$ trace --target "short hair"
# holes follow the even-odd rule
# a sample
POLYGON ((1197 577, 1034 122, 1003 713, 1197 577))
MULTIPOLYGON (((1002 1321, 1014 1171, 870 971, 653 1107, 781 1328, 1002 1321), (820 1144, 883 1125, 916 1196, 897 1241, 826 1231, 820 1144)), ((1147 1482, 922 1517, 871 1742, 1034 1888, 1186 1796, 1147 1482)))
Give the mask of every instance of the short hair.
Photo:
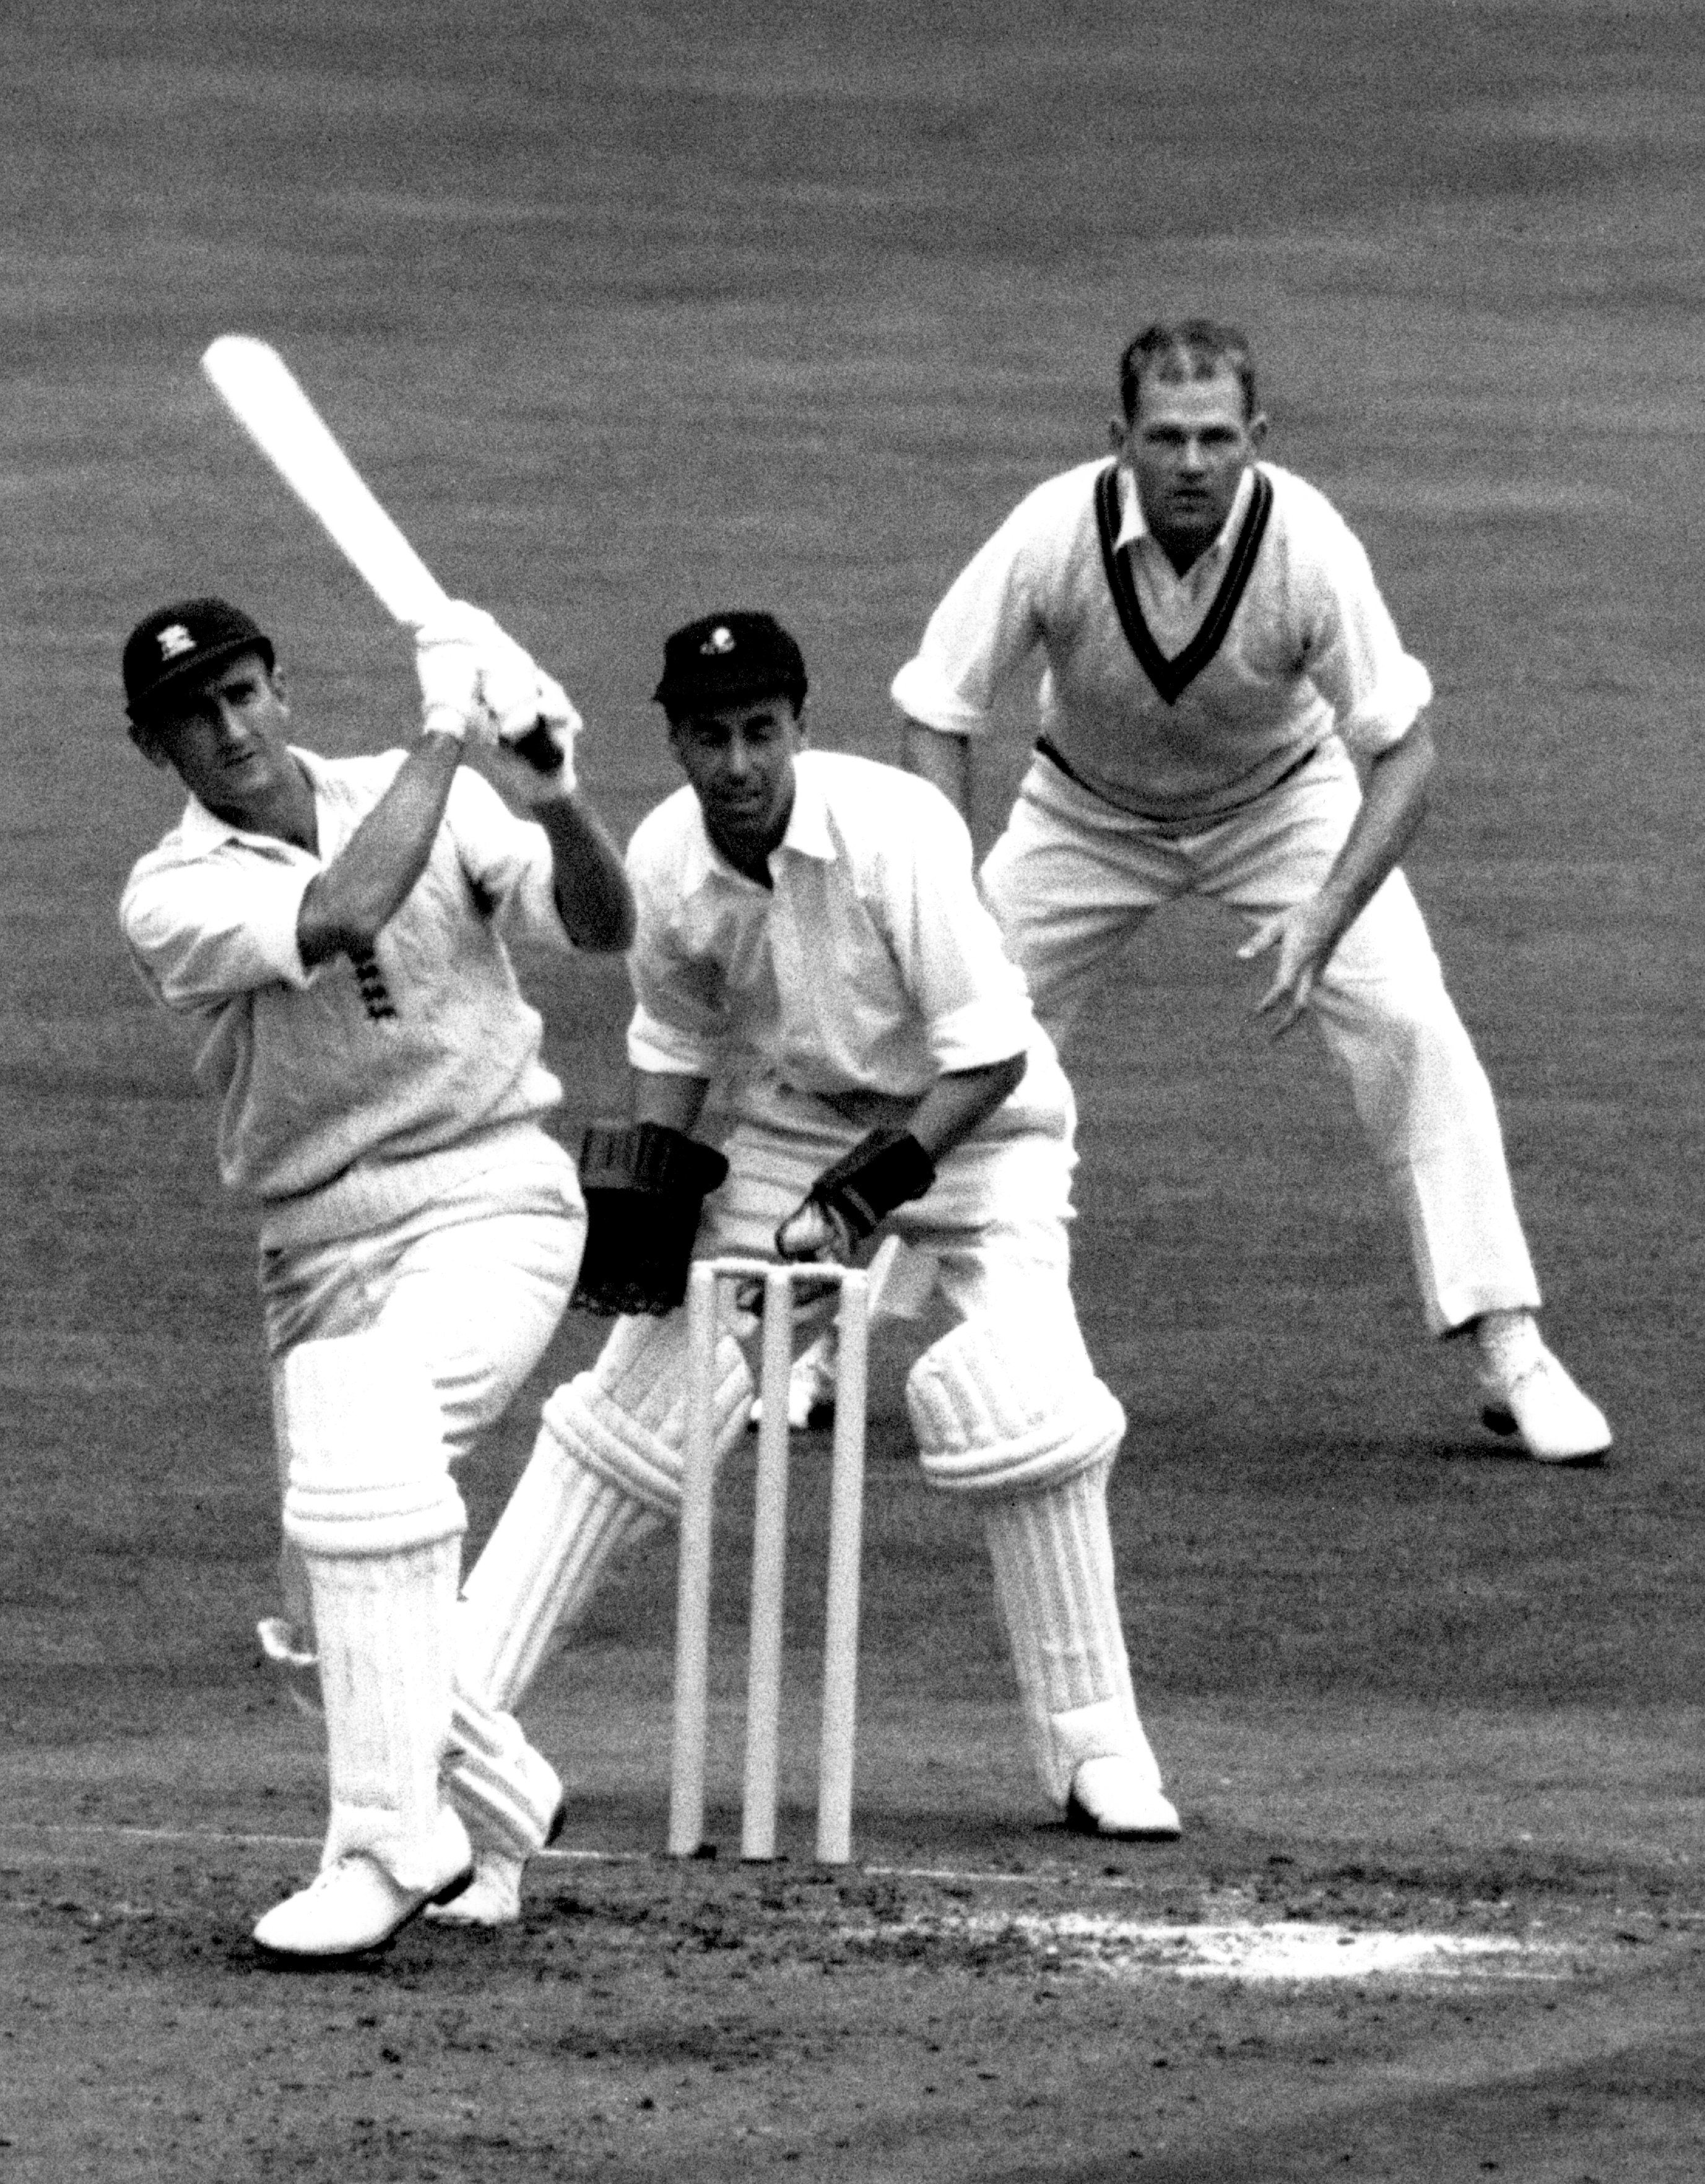
POLYGON ((1229 370, 1236 378, 1241 390, 1245 422, 1256 416, 1258 406, 1252 355, 1247 337, 1235 326, 1199 317, 1152 324, 1139 333, 1125 348, 1119 362, 1119 392, 1126 423, 1135 421, 1144 380, 1151 377, 1171 383, 1208 379, 1229 370))

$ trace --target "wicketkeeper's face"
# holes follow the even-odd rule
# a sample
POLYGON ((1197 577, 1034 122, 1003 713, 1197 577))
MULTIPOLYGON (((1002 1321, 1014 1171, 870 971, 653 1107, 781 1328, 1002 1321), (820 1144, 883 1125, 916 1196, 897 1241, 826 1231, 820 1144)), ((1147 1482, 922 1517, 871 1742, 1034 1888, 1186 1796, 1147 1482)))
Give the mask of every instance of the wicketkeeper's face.
POLYGON ((737 868, 761 867, 783 838, 791 813, 794 791, 794 761, 803 740, 801 710, 788 698, 777 695, 735 703, 678 718, 671 723, 671 744, 699 801, 711 842, 737 868))

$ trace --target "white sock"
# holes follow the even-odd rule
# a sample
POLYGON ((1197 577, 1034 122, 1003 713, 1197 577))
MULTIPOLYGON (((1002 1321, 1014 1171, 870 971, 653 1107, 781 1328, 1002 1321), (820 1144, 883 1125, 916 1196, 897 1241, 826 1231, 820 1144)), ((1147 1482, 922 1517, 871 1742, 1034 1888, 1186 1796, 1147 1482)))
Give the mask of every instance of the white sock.
POLYGON ((1483 1375, 1490 1384, 1506 1389, 1532 1368, 1541 1355, 1542 1346, 1534 1314, 1525 1309, 1488 1311, 1475 1322, 1475 1336, 1483 1375))

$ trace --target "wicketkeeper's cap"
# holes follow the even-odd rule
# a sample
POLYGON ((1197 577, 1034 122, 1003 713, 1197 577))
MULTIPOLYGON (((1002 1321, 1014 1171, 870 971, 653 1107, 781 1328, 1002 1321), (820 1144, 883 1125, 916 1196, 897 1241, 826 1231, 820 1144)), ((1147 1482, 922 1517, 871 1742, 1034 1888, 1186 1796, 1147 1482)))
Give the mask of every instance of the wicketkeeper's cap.
POLYGON ((734 610, 705 616, 673 632, 666 641, 664 672, 653 696, 671 716, 774 694, 787 696, 798 706, 806 695, 807 682, 804 657, 797 643, 772 615, 762 612, 734 610))
POLYGON ((202 597, 166 605, 148 616, 132 631, 123 649, 122 671, 127 711, 133 722, 159 713, 176 693, 224 661, 246 650, 259 652, 270 671, 276 661, 270 639, 248 615, 218 597, 202 597))

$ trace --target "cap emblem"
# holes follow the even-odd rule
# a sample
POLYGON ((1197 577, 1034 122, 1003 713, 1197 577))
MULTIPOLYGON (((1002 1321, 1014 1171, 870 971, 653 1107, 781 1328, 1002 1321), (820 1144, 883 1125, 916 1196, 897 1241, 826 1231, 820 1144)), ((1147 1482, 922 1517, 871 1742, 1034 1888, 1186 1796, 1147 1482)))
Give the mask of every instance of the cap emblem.
POLYGON ((157 638, 160 657, 163 661, 176 658, 194 650, 196 640, 183 622, 174 622, 167 625, 158 632, 157 638))
POLYGON ((732 632, 725 625, 718 625, 710 634, 699 648, 701 655, 707 656, 727 655, 735 649, 735 640, 732 632))

